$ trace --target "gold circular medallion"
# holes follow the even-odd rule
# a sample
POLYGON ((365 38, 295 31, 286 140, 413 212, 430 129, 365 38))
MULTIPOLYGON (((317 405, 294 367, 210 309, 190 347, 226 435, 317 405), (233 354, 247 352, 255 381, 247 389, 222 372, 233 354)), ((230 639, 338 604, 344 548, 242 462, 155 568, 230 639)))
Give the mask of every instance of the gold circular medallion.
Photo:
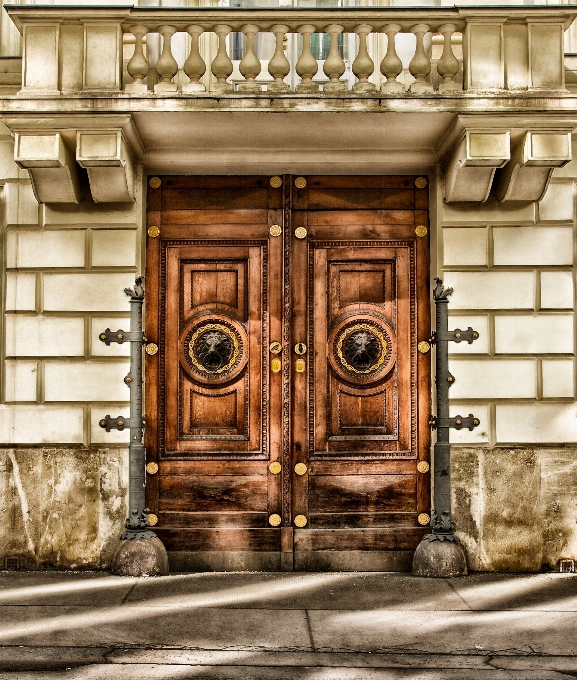
POLYGON ((300 476, 304 475, 307 471, 307 466, 303 463, 297 463, 294 468, 295 473, 300 476))
POLYGON ((298 189, 302 189, 306 187, 307 183, 306 179, 303 177, 297 177, 295 180, 295 185, 298 189))
POLYGON ((282 232, 282 230, 280 226, 276 224, 270 227, 269 232, 271 236, 276 237, 280 236, 282 232))
POLYGON ((307 525, 307 518, 303 515, 296 515, 294 519, 294 523, 296 527, 301 528, 307 525))
POLYGON ((426 461, 419 461, 417 465, 417 470, 422 473, 425 473, 429 471, 430 467, 429 463, 426 461))
POLYGON ((149 180, 149 185, 150 187, 155 189, 160 187, 161 185, 161 181, 159 177, 151 177, 149 180))
POLYGON ((271 187, 276 188, 278 188, 282 186, 282 178, 279 176, 275 176, 271 177, 270 182, 271 187))
POLYGON ((149 236, 152 238, 157 238, 160 234, 160 230, 158 226, 150 226, 147 231, 149 236))
POLYGON ((270 525, 274 527, 279 526, 281 523, 281 517, 277 514, 273 514, 271 515, 270 515, 268 520, 270 525))
POLYGON ((151 356, 155 355, 158 351, 158 345, 154 343, 148 343, 145 347, 145 351, 147 354, 151 356))
POLYGON ((237 362, 243 349, 236 333, 224 323, 204 323, 197 327, 187 340, 188 350, 188 356, 193 366, 198 372, 217 375, 228 372, 237 362), (219 346, 226 346, 228 353, 219 354, 217 350, 219 346), (197 340, 200 345, 197 347, 197 340))
POLYGON ((269 471, 273 474, 279 474, 281 470, 281 465, 280 463, 275 461, 276 462, 272 462, 269 466, 269 471))
POLYGON ((426 513, 420 513, 418 516, 417 520, 420 525, 425 526, 429 524, 430 522, 430 516, 426 513))
POLYGON ((153 475, 157 473, 159 468, 157 463, 155 462, 150 462, 146 465, 146 469, 147 473, 153 475))
POLYGON ((155 526, 158 522, 158 518, 156 514, 152 513, 148 515, 149 526, 155 526))
POLYGON ((298 227, 294 232, 297 239, 303 239, 307 236, 307 232, 306 228, 302 227, 298 227))
POLYGON ((280 342, 275 341, 270 344, 269 348, 271 353, 275 354, 279 354, 282 350, 282 346, 280 342))
POLYGON ((422 341, 418 344, 417 348, 420 353, 425 354, 429 352, 430 350, 430 346, 429 342, 425 341, 422 341))
POLYGON ((356 374, 367 374, 376 372, 385 363, 389 346, 384 334, 376 327, 371 324, 365 323, 359 323, 348 327, 339 335, 336 345, 336 353, 342 365, 346 370, 356 374), (376 353, 375 358, 366 364, 353 365, 347 360, 351 358, 347 354, 346 348, 348 337, 354 339, 357 333, 361 333, 367 336, 364 340, 368 342, 368 336, 374 342, 376 353))
POLYGON ((428 183, 427 178, 423 177, 418 177, 415 181, 415 186, 420 189, 424 188, 426 187, 428 183))
POLYGON ((427 235, 428 231, 427 227, 423 225, 420 225, 416 227, 415 232, 418 237, 423 237, 427 235))

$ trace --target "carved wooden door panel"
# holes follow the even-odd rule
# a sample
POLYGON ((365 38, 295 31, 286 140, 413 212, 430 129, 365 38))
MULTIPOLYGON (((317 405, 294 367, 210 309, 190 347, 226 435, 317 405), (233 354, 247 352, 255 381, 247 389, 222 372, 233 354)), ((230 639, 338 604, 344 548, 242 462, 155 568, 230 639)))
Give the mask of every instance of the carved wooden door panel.
POLYGON ((306 187, 295 191, 292 203, 292 276, 293 334, 296 340, 307 344, 306 364, 293 373, 293 430, 295 464, 304 462, 308 472, 293 479, 294 514, 307 518, 306 529, 294 529, 295 567, 299 569, 410 569, 412 554, 424 532, 417 520, 420 513, 429 512, 429 476, 418 472, 416 462, 429 460, 429 417, 430 411, 429 356, 418 353, 417 344, 430 336, 428 287, 427 191, 416 188, 413 177, 308 177, 306 187))
POLYGON ((429 460, 429 356, 417 353, 417 343, 429 336, 428 287, 428 239, 415 227, 427 225, 427 189, 416 189, 414 177, 307 177, 306 186, 288 175, 281 180, 268 177, 165 177, 149 190, 146 319, 147 337, 159 345, 159 353, 146 359, 147 461, 158 464, 158 472, 147 475, 147 499, 175 569, 406 569, 423 532, 416 519, 429 509, 429 475, 417 472, 417 462, 429 460))
POLYGON ((160 466, 157 474, 147 476, 148 501, 159 522, 157 530, 170 553, 174 569, 279 568, 280 530, 272 527, 269 518, 280 508, 281 477, 269 472, 269 464, 278 458, 280 423, 280 390, 269 384, 269 346, 271 333, 280 336, 281 301, 279 272, 282 266, 282 240, 270 238, 270 225, 282 220, 280 193, 270 187, 269 178, 205 178, 163 177, 159 187, 149 189, 146 336, 156 339, 160 351, 146 363, 146 413, 152 413, 146 432, 147 459, 160 466))

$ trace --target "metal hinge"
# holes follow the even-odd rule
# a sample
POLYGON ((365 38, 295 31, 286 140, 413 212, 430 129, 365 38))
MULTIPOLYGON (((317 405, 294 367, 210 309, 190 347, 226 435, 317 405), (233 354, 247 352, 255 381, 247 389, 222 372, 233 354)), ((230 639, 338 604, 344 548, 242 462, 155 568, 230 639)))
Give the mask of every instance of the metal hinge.
POLYGON ((462 330, 458 328, 452 331, 445 332, 441 331, 434 332, 432 336, 432 342, 447 341, 453 341, 457 343, 463 342, 465 341, 471 344, 477 339, 479 338, 479 333, 468 326, 468 329, 462 330))
POLYGON ((126 342, 143 342, 144 338, 142 332, 126 332, 120 329, 113 331, 109 328, 99 334, 99 339, 109 347, 112 342, 120 344, 126 342))
POLYGON ((433 430, 441 427, 447 427, 459 430, 466 428, 471 431, 480 424, 480 420, 470 413, 469 416, 465 417, 458 415, 452 418, 437 418, 437 416, 432 415, 429 420, 429 424, 433 430))
POLYGON ((126 428, 143 428, 146 423, 143 418, 128 418, 120 416, 113 418, 109 415, 107 415, 99 421, 99 425, 108 432, 112 429, 116 429, 120 431, 124 430, 126 428))

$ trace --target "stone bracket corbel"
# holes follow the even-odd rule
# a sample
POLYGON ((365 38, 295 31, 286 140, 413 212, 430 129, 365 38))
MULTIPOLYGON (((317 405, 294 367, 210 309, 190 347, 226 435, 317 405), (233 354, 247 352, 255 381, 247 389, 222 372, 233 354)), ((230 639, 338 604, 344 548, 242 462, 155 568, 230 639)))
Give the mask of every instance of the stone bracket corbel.
POLYGON ((445 171, 445 199, 446 203, 455 202, 485 202, 489 195, 494 175, 497 169, 503 167, 510 160, 510 131, 498 130, 471 130, 467 129, 447 163, 445 171))
POLYGON ((87 170, 93 200, 97 203, 102 202, 134 202, 134 185, 135 169, 132 154, 121 129, 77 130, 77 140, 76 159, 79 165, 87 170))
POLYGON ((546 191, 554 168, 562 167, 572 160, 571 131, 527 131, 513 148, 510 161, 498 173, 495 184, 496 197, 500 202, 515 201, 541 201, 546 191))
POLYGON ((62 136, 59 132, 16 132, 15 137, 15 161, 18 166, 29 171, 32 187, 38 203, 80 203, 80 193, 77 168, 73 153, 64 142, 62 136))

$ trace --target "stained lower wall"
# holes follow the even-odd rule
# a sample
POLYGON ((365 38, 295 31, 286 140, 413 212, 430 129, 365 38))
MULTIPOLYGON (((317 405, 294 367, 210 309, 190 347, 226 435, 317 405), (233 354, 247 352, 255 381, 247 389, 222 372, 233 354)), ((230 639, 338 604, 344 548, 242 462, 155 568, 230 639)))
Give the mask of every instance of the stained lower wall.
POLYGON ((510 448, 470 447, 452 447, 452 482, 454 518, 458 527, 458 534, 466 548, 471 569, 480 571, 537 572, 543 569, 556 569, 560 559, 577 559, 577 447, 555 448, 533 447, 510 448))
POLYGON ((125 449, 48 447, 0 449, 0 500, 3 510, 3 519, 0 525, 0 569, 6 557, 19 558, 20 568, 103 569, 109 568, 112 553, 116 546, 127 514, 126 495, 128 472, 128 453, 125 449))

